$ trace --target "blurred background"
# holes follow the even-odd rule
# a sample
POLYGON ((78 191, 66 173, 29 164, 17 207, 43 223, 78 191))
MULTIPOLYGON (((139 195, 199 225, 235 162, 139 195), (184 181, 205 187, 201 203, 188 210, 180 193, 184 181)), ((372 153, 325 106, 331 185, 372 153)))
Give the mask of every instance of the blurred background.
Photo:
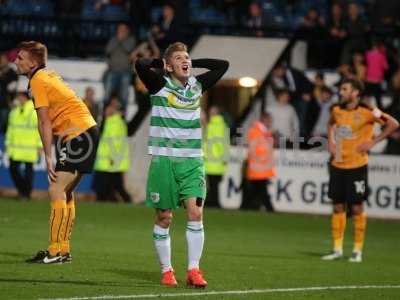
MULTIPOLYGON (((150 105, 148 92, 135 74, 133 63, 140 57, 159 58, 170 42, 181 41, 187 43, 192 58, 206 57, 228 59, 230 68, 221 81, 204 95, 202 102, 208 186, 208 206, 225 208, 316 213, 329 213, 331 208, 327 193, 327 162, 329 158, 324 146, 330 106, 337 101, 337 89, 344 78, 359 78, 366 86, 363 97, 399 120, 400 116, 400 2, 395 0, 330 1, 326 0, 273 0, 255 1, 219 0, 157 1, 113 0, 0 0, 0 194, 25 199, 46 197, 47 177, 40 147, 35 139, 27 139, 34 134, 23 125, 31 117, 19 118, 11 112, 23 109, 26 102, 27 79, 17 76, 13 63, 16 55, 16 45, 22 40, 35 40, 45 43, 49 50, 48 68, 56 70, 84 101, 102 129, 102 144, 98 152, 94 175, 85 177, 79 188, 80 199, 122 202, 138 204, 143 202, 148 164, 147 141, 150 105), (262 195, 254 201, 246 193, 252 193, 251 178, 245 164, 249 159, 249 131, 265 112, 273 140, 273 156, 276 172, 265 176, 265 187, 269 196, 262 195)), ((391 137, 375 146, 370 165, 371 194, 368 209, 371 216, 399 218, 400 188, 398 180, 400 173, 400 132, 396 131, 391 137)))

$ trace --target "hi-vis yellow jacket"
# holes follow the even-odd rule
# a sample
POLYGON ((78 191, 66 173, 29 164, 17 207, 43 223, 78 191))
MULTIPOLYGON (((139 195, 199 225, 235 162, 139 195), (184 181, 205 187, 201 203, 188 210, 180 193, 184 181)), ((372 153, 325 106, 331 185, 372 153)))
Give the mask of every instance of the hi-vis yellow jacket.
POLYGON ((23 105, 19 105, 12 109, 9 115, 5 141, 6 151, 10 159, 17 161, 28 162, 35 163, 39 157, 39 150, 42 146, 38 126, 37 116, 32 101, 26 101, 23 105))

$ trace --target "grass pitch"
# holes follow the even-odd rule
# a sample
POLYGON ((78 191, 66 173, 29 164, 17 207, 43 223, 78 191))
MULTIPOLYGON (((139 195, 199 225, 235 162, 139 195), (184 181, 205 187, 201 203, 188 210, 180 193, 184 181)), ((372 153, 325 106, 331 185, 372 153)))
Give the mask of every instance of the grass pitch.
MULTIPOLYGON (((24 260, 47 246, 49 205, 47 201, 21 202, 0 198, 0 299, 49 299, 60 298, 93 299, 98 296, 114 295, 103 299, 136 299, 149 295, 161 295, 161 299, 167 294, 206 293, 213 291, 248 291, 248 294, 202 294, 194 296, 170 295, 168 299, 372 299, 400 299, 400 288, 372 288, 361 289, 356 287, 372 285, 377 286, 393 285, 400 287, 400 238, 400 222, 369 219, 363 264, 351 264, 345 259, 333 262, 322 262, 320 256, 330 250, 330 221, 328 217, 233 211, 206 210, 205 215, 206 244, 201 266, 209 283, 206 290, 187 289, 184 283, 186 263, 185 214, 183 209, 177 211, 171 231, 173 262, 179 284, 179 288, 166 288, 159 285, 160 273, 152 242, 153 210, 144 207, 119 204, 79 203, 72 240, 73 263, 60 265, 27 265, 24 260), (355 286, 355 289, 335 290, 286 290, 290 288, 329 287, 335 286, 355 286), (269 292, 251 293, 255 290, 275 289, 269 292)), ((350 256, 352 244, 352 224, 349 220, 345 243, 345 254, 350 256)))

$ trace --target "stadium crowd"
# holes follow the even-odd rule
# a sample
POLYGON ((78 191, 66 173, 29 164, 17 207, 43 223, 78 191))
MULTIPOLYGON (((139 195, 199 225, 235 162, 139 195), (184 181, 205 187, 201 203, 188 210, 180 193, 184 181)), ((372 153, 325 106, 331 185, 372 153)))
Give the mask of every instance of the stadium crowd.
MULTIPOLYGON (((150 109, 149 95, 144 85, 132 71, 133 65, 138 58, 159 58, 169 43, 189 38, 182 30, 182 24, 213 20, 215 24, 226 24, 247 28, 249 34, 259 37, 270 37, 279 27, 280 32, 290 32, 293 37, 305 40, 308 46, 306 62, 309 69, 317 70, 311 81, 304 71, 291 67, 286 59, 278 62, 272 70, 265 86, 263 108, 273 119, 267 122, 277 140, 284 138, 286 147, 293 147, 293 131, 307 140, 313 137, 326 137, 331 105, 337 101, 337 88, 345 78, 357 78, 365 84, 364 100, 375 102, 378 107, 399 119, 400 115, 400 65, 398 45, 399 38, 386 38, 386 34, 391 37, 398 23, 397 16, 393 14, 396 1, 283 1, 266 0, 262 1, 177 1, 171 2, 155 1, 101 0, 71 1, 41 1, 28 1, 36 7, 60 18, 74 17, 106 19, 118 23, 112 36, 108 36, 108 42, 103 47, 103 55, 108 67, 103 77, 105 99, 96 99, 93 88, 88 86, 82 98, 100 127, 102 133, 95 170, 95 180, 93 186, 100 201, 121 198, 126 202, 131 202, 131 197, 123 186, 123 173, 129 169, 129 150, 126 143, 126 137, 134 135, 150 109), (129 90, 132 85, 138 110, 132 119, 126 121, 126 111, 129 101, 129 90), (340 80, 329 86, 325 79, 326 71, 339 73, 340 80), (112 157, 116 148, 122 154, 116 162, 112 157)), ((11 112, 22 107, 18 98, 24 97, 16 90, 18 77, 12 65, 15 54, 13 50, 0 53, 0 130, 4 135, 13 125, 11 112)), ((388 140, 384 153, 400 155, 400 131, 396 130, 388 140)), ((7 16, 16 12, 18 0, 1 0, 0 13, 7 16)), ((217 124, 224 118, 215 118, 215 110, 224 110, 209 105, 210 115, 203 124, 219 131, 221 126, 217 124)), ((221 166, 217 171, 209 171, 209 182, 218 184, 224 171, 221 166)), ((22 1, 21 15, 26 8, 28 2, 22 1)), ((218 200, 212 200, 209 205, 217 206, 218 200)), ((29 196, 26 191, 19 191, 25 197, 29 196)), ((211 190, 215 196, 215 184, 211 190)), ((283 145, 276 142, 276 148, 283 145)), ((305 143, 300 147, 309 148, 305 143)))

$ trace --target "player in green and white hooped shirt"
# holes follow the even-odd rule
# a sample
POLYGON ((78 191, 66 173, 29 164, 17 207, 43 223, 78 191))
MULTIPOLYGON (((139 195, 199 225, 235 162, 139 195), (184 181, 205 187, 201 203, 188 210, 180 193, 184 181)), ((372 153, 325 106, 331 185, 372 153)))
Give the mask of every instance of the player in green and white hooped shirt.
POLYGON ((173 215, 172 211, 182 204, 186 207, 188 220, 186 234, 188 249, 188 263, 187 284, 204 288, 207 284, 199 268, 199 263, 202 253, 204 241, 203 218, 203 207, 206 194, 204 168, 201 147, 200 102, 202 93, 212 86, 223 76, 229 65, 227 61, 215 59, 201 59, 191 60, 186 47, 183 43, 174 43, 166 49, 163 60, 157 59, 140 59, 135 63, 136 71, 150 93, 152 107, 149 140, 149 153, 152 159, 148 175, 146 205, 156 208, 156 215, 153 236, 155 246, 161 266, 162 275, 161 284, 169 286, 177 286, 171 262, 171 251, 169 229, 173 215), (210 70, 198 76, 191 76, 192 68, 205 68, 210 70), (159 69, 164 70, 164 75, 160 74, 152 69, 159 69))

